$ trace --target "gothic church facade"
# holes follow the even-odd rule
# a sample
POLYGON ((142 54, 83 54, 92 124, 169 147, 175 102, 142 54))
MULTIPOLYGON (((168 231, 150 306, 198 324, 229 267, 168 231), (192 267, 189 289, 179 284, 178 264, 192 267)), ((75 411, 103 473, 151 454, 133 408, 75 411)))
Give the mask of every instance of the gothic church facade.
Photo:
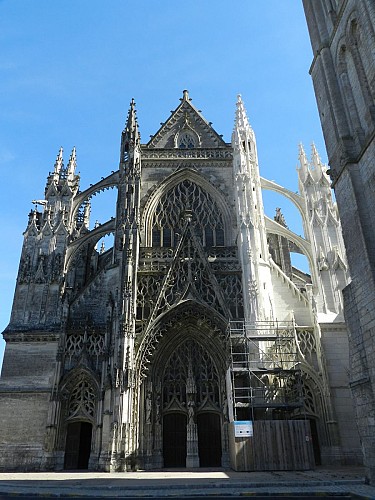
MULTIPOLYGON (((301 145, 299 153, 298 194, 260 176, 255 137, 239 96, 231 144, 224 141, 192 103, 186 90, 179 105, 147 144, 141 143, 133 100, 121 138, 119 169, 81 192, 74 149, 65 167, 61 149, 52 172, 48 175, 44 198, 30 214, 23 246, 11 318, 5 333, 6 347, 0 387, 0 465, 1 469, 38 470, 84 469, 109 470, 149 469, 167 467, 233 467, 239 470, 272 467, 265 457, 239 459, 241 439, 257 440, 262 432, 287 432, 283 422, 307 443, 305 469, 316 463, 356 463, 360 458, 358 438, 351 425, 353 412, 347 381, 348 347, 341 292, 349 280, 338 212, 332 199, 329 178, 314 146, 309 161, 301 145), (282 194, 299 209, 305 237, 298 236, 288 228, 280 210, 274 219, 265 216, 262 198, 264 188, 282 194), (90 230, 90 198, 106 189, 117 189, 116 216, 90 230), (309 261, 310 274, 297 270, 291 263, 290 252, 304 253, 309 261), (242 439, 236 435, 236 422, 253 422, 253 435, 242 439), (98 242, 108 234, 113 235, 113 248, 98 248, 98 242)), ((283 463, 288 450, 280 449, 278 469, 299 467, 283 463)))

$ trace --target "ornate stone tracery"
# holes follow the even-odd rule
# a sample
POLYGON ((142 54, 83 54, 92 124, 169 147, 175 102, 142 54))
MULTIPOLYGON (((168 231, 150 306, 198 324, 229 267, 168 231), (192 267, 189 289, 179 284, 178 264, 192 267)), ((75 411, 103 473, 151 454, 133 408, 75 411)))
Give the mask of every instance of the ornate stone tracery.
POLYGON ((211 409, 221 410, 220 401, 220 383, 217 369, 209 353, 203 349, 201 345, 192 339, 188 339, 178 346, 168 360, 163 373, 163 410, 166 411, 176 407, 189 412, 186 396, 187 394, 195 394, 194 406, 196 412, 208 407, 211 409))
POLYGON ((95 416, 95 408, 96 404, 95 397, 95 393, 92 387, 86 379, 81 379, 76 385, 72 391, 70 397, 68 411, 68 418, 70 419, 78 417, 83 418, 87 417, 91 419, 95 416))
POLYGON ((191 210, 193 215, 196 231, 200 238, 203 246, 224 246, 224 223, 223 216, 216 203, 210 194, 206 192, 197 184, 188 178, 177 185, 161 197, 156 207, 151 224, 152 230, 152 246, 157 247, 175 247, 183 229, 184 216, 185 210, 191 210))

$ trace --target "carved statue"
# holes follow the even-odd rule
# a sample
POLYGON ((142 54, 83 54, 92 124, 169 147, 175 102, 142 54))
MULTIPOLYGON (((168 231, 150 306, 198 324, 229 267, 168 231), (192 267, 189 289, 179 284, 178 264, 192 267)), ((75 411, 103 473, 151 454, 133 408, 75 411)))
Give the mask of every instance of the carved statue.
POLYGON ((150 390, 147 392, 146 399, 146 423, 151 423, 151 419, 152 403, 152 393, 150 390))

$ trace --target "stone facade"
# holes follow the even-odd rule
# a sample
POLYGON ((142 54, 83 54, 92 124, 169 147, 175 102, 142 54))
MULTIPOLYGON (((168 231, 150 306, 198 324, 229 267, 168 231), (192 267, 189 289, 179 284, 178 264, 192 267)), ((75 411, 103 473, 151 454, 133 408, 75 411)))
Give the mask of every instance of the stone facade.
POLYGON ((350 383, 356 410, 357 421, 365 462, 370 480, 375 482, 375 310, 374 306, 375 296, 374 270, 375 266, 375 212, 374 208, 375 162, 375 3, 369 0, 358 1, 354 0, 303 0, 314 55, 311 72, 329 159, 330 173, 340 214, 351 277, 351 281, 344 291, 345 305, 345 317, 349 328, 350 350, 350 383))
POLYGON ((250 127, 242 100, 238 99, 232 142, 226 144, 192 103, 186 90, 180 104, 147 144, 141 143, 133 100, 122 136, 119 169, 81 192, 74 149, 65 168, 61 149, 52 173, 48 175, 44 199, 36 201, 26 229, 10 323, 4 333, 6 346, 0 389, 0 468, 33 470, 87 468, 109 471, 177 466, 234 466, 229 454, 230 434, 234 420, 308 420, 317 463, 358 463, 360 453, 357 435, 349 425, 353 412, 347 381, 348 347, 341 292, 349 280, 338 212, 331 195, 328 177, 314 146, 309 161, 301 145, 299 153, 299 195, 260 176, 254 130, 250 127), (264 216, 262 189, 272 190, 285 196, 299 209, 305 233, 303 238, 290 231, 279 209, 274 220, 264 216), (90 229, 90 199, 111 188, 117 190, 116 217, 90 229), (305 253, 310 265, 310 275, 291 266, 290 252, 305 253), (247 353, 248 378, 238 376, 235 357, 247 353), (238 324, 244 329, 241 354, 233 351, 238 324), (106 249, 99 242, 108 234, 113 235, 113 247, 106 249), (250 342, 248 329, 256 333, 257 340, 250 342), (249 380, 247 388, 239 386, 249 380))

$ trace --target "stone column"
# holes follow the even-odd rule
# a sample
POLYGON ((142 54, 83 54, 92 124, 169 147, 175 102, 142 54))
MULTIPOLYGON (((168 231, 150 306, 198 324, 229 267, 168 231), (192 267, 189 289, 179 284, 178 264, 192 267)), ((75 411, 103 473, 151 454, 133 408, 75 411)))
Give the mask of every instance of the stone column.
POLYGON ((152 386, 150 382, 147 386, 145 401, 145 419, 144 432, 145 454, 145 461, 144 465, 146 470, 151 469, 153 465, 152 462, 152 386))
POLYGON ((194 413, 195 415, 194 406, 194 402, 191 398, 188 402, 188 413, 187 436, 187 450, 186 467, 190 468, 199 467, 198 441, 198 434, 197 425, 194 420, 194 413))
POLYGON ((189 358, 188 375, 186 387, 188 417, 187 430, 187 450, 186 467, 191 468, 199 467, 198 440, 198 434, 197 425, 195 422, 195 404, 196 386, 193 374, 192 364, 192 360, 189 358))
POLYGON ((159 390, 156 397, 155 406, 155 416, 154 439, 154 466, 157 468, 162 468, 164 464, 163 465, 162 442, 162 435, 161 412, 161 395, 159 390))

